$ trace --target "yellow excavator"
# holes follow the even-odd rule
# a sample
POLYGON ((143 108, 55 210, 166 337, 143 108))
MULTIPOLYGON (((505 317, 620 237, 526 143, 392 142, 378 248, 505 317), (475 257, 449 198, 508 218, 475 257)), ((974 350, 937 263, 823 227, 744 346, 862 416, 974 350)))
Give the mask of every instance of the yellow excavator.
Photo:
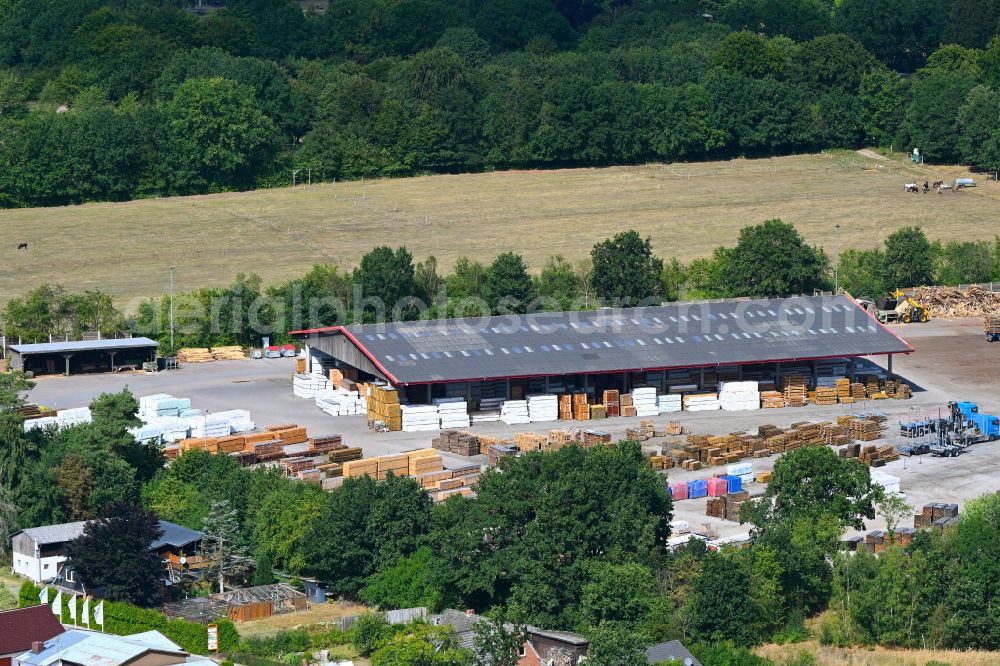
POLYGON ((898 289, 887 295, 879 298, 877 302, 863 300, 858 301, 882 323, 920 323, 928 321, 930 317, 928 309, 911 297, 907 296, 902 290, 898 289))

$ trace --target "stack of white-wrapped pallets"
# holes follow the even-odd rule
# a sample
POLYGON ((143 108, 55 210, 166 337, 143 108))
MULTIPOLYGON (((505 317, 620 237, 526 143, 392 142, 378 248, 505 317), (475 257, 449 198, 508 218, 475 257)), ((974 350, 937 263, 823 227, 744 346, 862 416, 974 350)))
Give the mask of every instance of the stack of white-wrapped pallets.
POLYGON ((52 426, 58 427, 59 423, 57 417, 41 417, 39 418, 31 419, 24 421, 24 430, 27 432, 36 429, 43 429, 52 426))
POLYGON ((318 393, 331 388, 330 380, 326 377, 320 374, 308 374, 300 373, 293 376, 293 394, 299 398, 314 399, 318 393))
POLYGON ((740 477, 743 484, 749 483, 754 481, 753 463, 745 462, 738 463, 727 465, 727 475, 740 477))
POLYGON ((168 394, 156 394, 148 396, 139 397, 139 417, 145 420, 161 417, 176 417, 191 408, 191 403, 190 399, 182 398, 176 398, 168 394))
POLYGON ((417 404, 419 405, 401 405, 402 423, 402 430, 406 432, 431 431, 437 431, 440 427, 440 418, 437 407, 434 405, 417 404))
POLYGON ((432 401, 438 409, 440 420, 440 427, 443 429, 466 428, 470 426, 470 420, 468 412, 468 404, 464 399, 458 398, 437 398, 432 401))
POLYGON ((530 422, 542 422, 557 421, 559 415, 558 396, 545 394, 543 395, 530 395, 527 399, 528 414, 530 422))
POLYGON ((500 416, 500 421, 509 424, 527 424, 531 422, 529 415, 527 400, 506 400, 502 406, 500 416))
POLYGON ((720 383, 719 400, 722 410, 729 411, 760 410, 760 395, 757 381, 728 381, 720 383))
POLYGON ((232 433, 245 432, 255 429, 255 423, 251 420, 250 411, 239 409, 234 409, 215 413, 209 415, 210 418, 218 420, 226 420, 232 433))
POLYGON ((682 396, 679 394, 668 394, 664 395, 659 395, 657 398, 658 413, 661 414, 682 411, 682 396))
POLYGON ((683 397, 683 406, 685 411, 702 411, 719 410, 721 406, 717 394, 688 394, 683 397))
POLYGON ((162 416, 145 419, 143 425, 129 430, 138 442, 154 441, 158 442, 175 442, 187 438, 189 431, 189 425, 185 419, 174 416, 162 416))
POLYGON ((633 389, 632 394, 633 406, 635 407, 637 416, 644 417, 656 416, 659 412, 656 389, 652 387, 646 387, 642 388, 637 388, 633 389))
POLYGON ((56 416, 59 427, 67 427, 82 424, 89 423, 92 419, 89 407, 83 407, 72 409, 60 410, 56 416))
POLYGON ((205 416, 195 417, 189 417, 184 420, 189 424, 191 438, 201 438, 224 437, 232 434, 229 418, 224 416, 220 418, 212 413, 205 416))
POLYGON ((358 391, 348 391, 341 388, 318 392, 315 398, 316 406, 326 413, 335 416, 342 416, 362 414, 366 414, 366 399, 359 396, 358 391))

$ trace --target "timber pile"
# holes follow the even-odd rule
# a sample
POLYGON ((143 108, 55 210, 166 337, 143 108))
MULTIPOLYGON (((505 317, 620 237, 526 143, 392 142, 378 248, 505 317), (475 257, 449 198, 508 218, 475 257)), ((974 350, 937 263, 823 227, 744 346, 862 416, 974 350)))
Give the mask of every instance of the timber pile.
POLYGON ((513 457, 519 455, 519 449, 512 444, 496 444, 488 447, 487 452, 487 461, 490 466, 497 466, 502 458, 509 457, 513 457))
POLYGON ((768 390, 760 393, 762 404, 761 403, 762 408, 781 408, 786 406, 784 396, 780 391, 768 390))
POLYGON ((984 319, 984 333, 991 336, 1000 336, 1000 315, 994 314, 987 314, 984 319))
POLYGON ((807 391, 806 384, 807 380, 804 375, 786 375, 781 377, 780 382, 786 406, 800 407, 807 405, 807 391))
POLYGON ((178 361, 182 363, 196 363, 214 361, 215 359, 208 348, 183 348, 178 350, 177 355, 178 361))
POLYGON ((242 347, 238 346, 225 346, 221 347, 213 347, 211 350, 211 354, 214 360, 242 360, 246 359, 246 355, 242 347))
POLYGON ((926 307, 933 317, 953 318, 958 317, 982 317, 1000 310, 1000 293, 992 292, 974 285, 963 292, 953 287, 919 287, 914 294, 914 299, 922 305, 926 307))

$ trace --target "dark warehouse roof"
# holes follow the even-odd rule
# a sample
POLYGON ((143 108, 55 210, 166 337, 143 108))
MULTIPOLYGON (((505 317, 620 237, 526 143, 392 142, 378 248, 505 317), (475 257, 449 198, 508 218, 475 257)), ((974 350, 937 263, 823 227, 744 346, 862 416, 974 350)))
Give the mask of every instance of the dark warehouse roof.
POLYGON ((396 385, 585 373, 600 373, 816 359, 912 352, 914 348, 878 322, 850 297, 839 295, 780 299, 708 302, 629 309, 511 315, 474 319, 462 319, 342 326, 292 332, 302 340, 327 335, 344 335, 396 385))

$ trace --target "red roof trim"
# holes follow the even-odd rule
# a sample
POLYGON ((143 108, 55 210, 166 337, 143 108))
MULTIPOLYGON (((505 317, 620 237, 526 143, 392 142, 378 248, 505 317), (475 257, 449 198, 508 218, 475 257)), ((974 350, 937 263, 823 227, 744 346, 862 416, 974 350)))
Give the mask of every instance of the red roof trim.
POLYGON ((294 331, 287 333, 290 335, 303 335, 324 332, 332 332, 342 328, 341 326, 331 326, 327 327, 324 327, 294 331))
POLYGON ((844 291, 843 295, 851 301, 854 305, 860 309, 874 321, 876 325, 877 325, 892 335, 909 348, 910 352, 915 351, 915 348, 904 339, 881 322, 869 311, 854 299, 851 295, 844 291))

